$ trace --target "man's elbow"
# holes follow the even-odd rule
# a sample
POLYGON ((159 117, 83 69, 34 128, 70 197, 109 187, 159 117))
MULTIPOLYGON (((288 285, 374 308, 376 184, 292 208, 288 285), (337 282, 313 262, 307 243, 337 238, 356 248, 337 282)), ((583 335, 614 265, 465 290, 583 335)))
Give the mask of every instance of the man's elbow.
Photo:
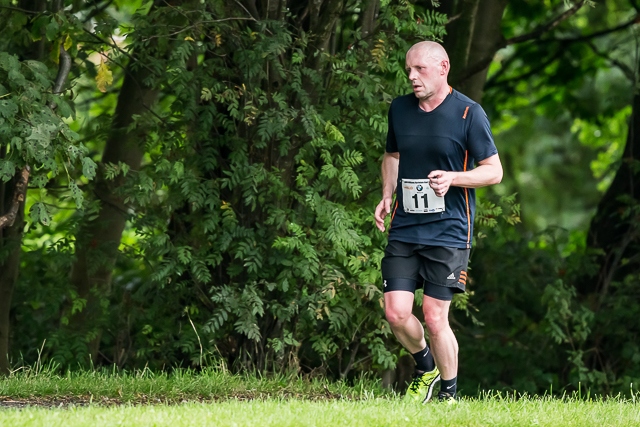
POLYGON ((485 185, 493 185, 501 183, 503 176, 503 170, 502 165, 499 158, 497 154, 488 158, 479 163, 479 166, 486 168, 484 173, 485 181, 485 185))
POLYGON ((498 167, 493 176, 493 178, 491 184, 492 185, 498 184, 501 183, 503 176, 503 171, 501 167, 499 169, 498 167))

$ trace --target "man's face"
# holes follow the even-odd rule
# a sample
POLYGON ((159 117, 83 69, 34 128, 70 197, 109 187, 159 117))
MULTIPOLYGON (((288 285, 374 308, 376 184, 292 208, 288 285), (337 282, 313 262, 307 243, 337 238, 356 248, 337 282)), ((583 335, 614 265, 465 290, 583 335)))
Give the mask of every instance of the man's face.
POLYGON ((412 85, 415 96, 419 99, 428 99, 436 92, 436 88, 440 85, 443 78, 441 61, 428 55, 428 53, 419 49, 411 49, 406 56, 406 70, 410 81, 412 85))

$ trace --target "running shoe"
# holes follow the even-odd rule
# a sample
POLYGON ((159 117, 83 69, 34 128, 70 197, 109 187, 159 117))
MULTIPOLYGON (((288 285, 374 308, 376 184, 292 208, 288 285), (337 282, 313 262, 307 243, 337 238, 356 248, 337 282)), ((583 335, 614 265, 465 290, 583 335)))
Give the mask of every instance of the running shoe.
POLYGON ((431 399, 434 387, 437 382, 440 381, 440 374, 437 366, 433 371, 427 372, 416 371, 413 380, 409 386, 405 396, 405 400, 416 401, 416 402, 425 403, 431 399))

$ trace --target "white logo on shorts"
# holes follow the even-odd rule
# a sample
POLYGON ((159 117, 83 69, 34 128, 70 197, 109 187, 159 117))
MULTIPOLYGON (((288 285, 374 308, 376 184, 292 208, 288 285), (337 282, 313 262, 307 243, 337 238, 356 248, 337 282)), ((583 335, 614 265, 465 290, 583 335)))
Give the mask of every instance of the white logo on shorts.
POLYGON ((451 273, 447 278, 447 280, 453 280, 451 279, 455 280, 455 276, 454 273, 451 273))
POLYGON ((384 287, 387 287, 387 282, 385 279, 383 282, 384 287))

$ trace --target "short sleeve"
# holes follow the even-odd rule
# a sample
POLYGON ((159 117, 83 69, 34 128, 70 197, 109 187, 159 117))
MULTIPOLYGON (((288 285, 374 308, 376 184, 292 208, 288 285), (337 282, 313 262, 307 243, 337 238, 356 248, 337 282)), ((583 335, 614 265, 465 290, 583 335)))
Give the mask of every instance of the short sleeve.
POLYGON ((486 159, 498 153, 491 130, 488 118, 485 112, 479 104, 475 104, 470 107, 468 118, 469 122, 467 130, 467 146, 470 154, 476 162, 486 159))
POLYGON ((389 108, 388 115, 388 128, 386 144, 386 152, 390 153, 394 153, 398 152, 397 140, 396 139, 393 122, 392 114, 393 106, 393 102, 389 108))

